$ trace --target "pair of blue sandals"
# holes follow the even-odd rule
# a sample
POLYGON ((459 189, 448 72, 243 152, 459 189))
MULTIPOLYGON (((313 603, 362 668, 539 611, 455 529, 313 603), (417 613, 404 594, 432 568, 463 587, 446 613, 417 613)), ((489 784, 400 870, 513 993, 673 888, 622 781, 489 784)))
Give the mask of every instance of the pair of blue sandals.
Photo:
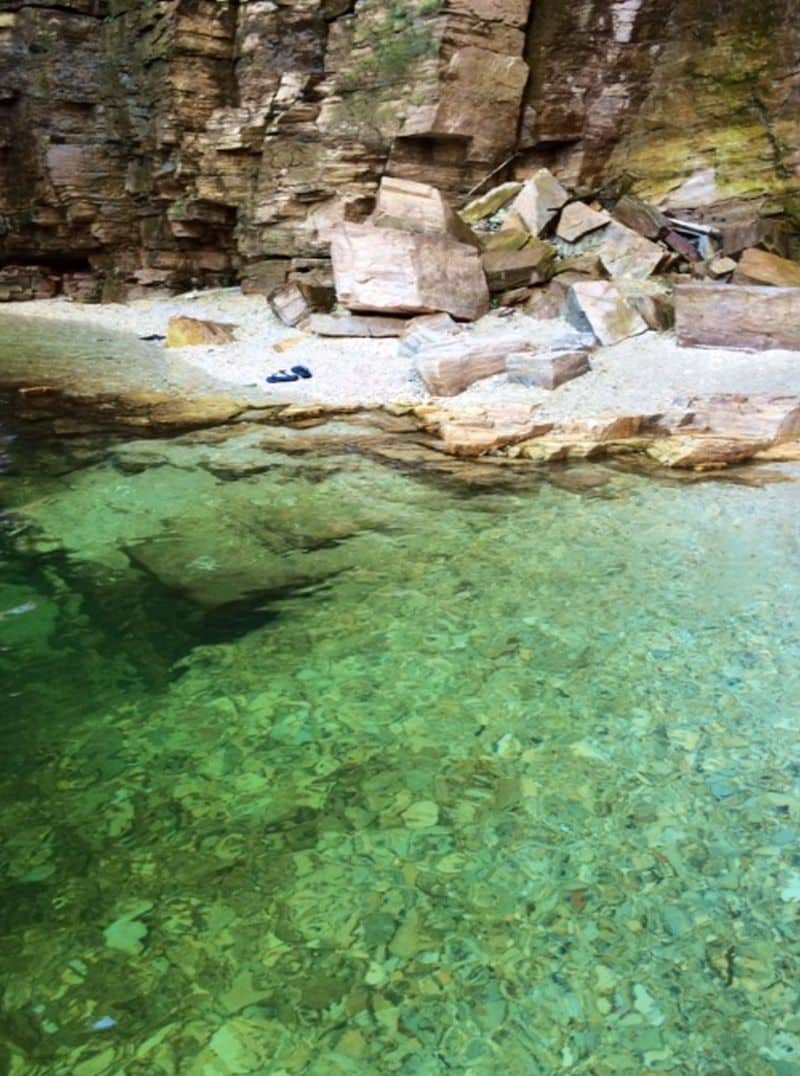
POLYGON ((266 382, 271 384, 295 382, 301 379, 308 379, 312 377, 311 371, 303 365, 296 365, 291 368, 290 372, 283 370, 271 375, 266 378, 266 382))

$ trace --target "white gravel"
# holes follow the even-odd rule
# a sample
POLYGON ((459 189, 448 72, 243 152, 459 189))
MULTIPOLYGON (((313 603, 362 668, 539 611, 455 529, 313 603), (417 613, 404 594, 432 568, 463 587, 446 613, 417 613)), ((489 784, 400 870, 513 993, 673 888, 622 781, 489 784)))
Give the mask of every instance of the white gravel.
MULTIPOLYGON (((283 325, 273 316, 262 296, 244 296, 236 289, 195 293, 162 300, 141 300, 129 304, 83 305, 59 299, 9 304, 0 312, 126 331, 139 335, 165 334, 170 316, 182 315, 235 323, 237 343, 220 347, 193 347, 166 351, 170 362, 214 378, 222 395, 227 391, 260 402, 315 402, 344 407, 414 404, 430 399, 409 358, 399 357, 396 339, 321 338, 283 325), (272 387, 265 383, 266 375, 299 364, 309 367, 314 378, 272 387), (275 345, 293 342, 284 352, 274 351, 275 345)), ((512 384, 505 374, 477 382, 467 392, 446 401, 453 410, 508 403, 540 403, 544 416, 562 419, 609 415, 660 412, 686 396, 719 393, 768 394, 800 394, 800 352, 774 351, 760 353, 679 347, 671 334, 646 333, 611 348, 598 349, 591 358, 592 372, 550 393, 512 384)), ((513 330, 546 342, 572 331, 564 322, 541 322, 516 314, 506 318, 497 313, 464 331, 479 334, 513 330)))

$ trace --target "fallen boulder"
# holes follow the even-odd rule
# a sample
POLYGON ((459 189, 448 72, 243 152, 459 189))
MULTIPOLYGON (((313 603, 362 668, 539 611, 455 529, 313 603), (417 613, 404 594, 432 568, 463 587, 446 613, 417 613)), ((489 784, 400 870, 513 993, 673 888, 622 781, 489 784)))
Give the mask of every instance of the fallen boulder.
POLYGON ((379 228, 372 224, 344 223, 333 232, 331 252, 338 299, 343 305, 353 311, 411 315, 444 311, 461 320, 473 320, 486 313, 490 305, 488 288, 477 250, 448 236, 421 234, 390 228, 379 228))
POLYGON ((562 210, 556 234, 560 238, 568 242, 573 243, 585 236, 611 223, 612 217, 604 211, 598 211, 580 202, 571 202, 562 210))
POLYGON ((398 356, 407 357, 415 354, 424 348, 447 342, 454 335, 462 331, 461 326, 446 313, 438 313, 416 317, 406 322, 402 333, 398 350, 398 356))
POLYGON ((606 228, 602 235, 602 242, 595 251, 608 275, 613 278, 624 277, 642 279, 649 277, 658 267, 665 258, 665 251, 661 246, 643 237, 631 229, 615 221, 606 228))
POLYGON ((235 338, 234 333, 235 325, 181 316, 176 316, 169 320, 165 344, 166 348, 178 348, 192 346, 216 346, 223 345, 233 342, 235 338))
POLYGON ((534 236, 540 236, 569 199, 568 193, 556 178, 546 169, 541 169, 526 181, 512 204, 512 210, 519 215, 530 233, 534 236))
POLYGON ((648 325, 630 304, 618 286, 611 281, 588 281, 571 285, 565 310, 568 319, 577 329, 584 331, 588 326, 603 346, 611 346, 627 338, 647 331, 648 325))
POLYGON ((468 224, 450 207, 439 190, 428 184, 392 177, 384 177, 381 181, 378 193, 376 207, 370 221, 375 227, 400 229, 425 234, 448 236, 468 245, 479 246, 479 241, 468 224))
POLYGON ((518 250, 494 250, 482 254, 482 263, 490 291, 494 293, 521 286, 544 283, 551 277, 556 257, 556 250, 549 244, 540 240, 529 240, 527 245, 518 250))
POLYGON ((285 283, 272 290, 268 296, 268 302, 273 312, 279 320, 289 327, 295 327, 311 315, 312 307, 298 283, 285 283))
POLYGON ((800 263, 786 259, 757 248, 750 248, 743 252, 733 277, 733 284, 744 284, 767 285, 779 287, 800 287, 800 263))
POLYGON ((522 187, 522 183, 511 181, 503 184, 492 189, 483 195, 475 199, 459 212, 461 219, 470 225, 477 223, 493 215, 503 208, 518 194, 522 187))
POLYGON ((676 330, 678 342, 683 346, 720 347, 747 350, 765 350, 777 348, 800 350, 800 289, 747 285, 705 283, 679 285, 675 290, 676 330))
POLYGON ((476 340, 468 336, 458 337, 449 342, 421 350, 417 357, 417 370, 429 391, 435 396, 453 396, 462 392, 476 381, 504 372, 508 355, 519 349, 521 341, 516 333, 513 337, 487 336, 476 340))
POLYGON ((541 353, 519 352, 509 355, 506 364, 507 373, 512 382, 528 386, 552 390, 569 381, 588 373, 591 369, 586 350, 574 350, 570 351, 546 351, 541 353))
POLYGON ((619 222, 647 239, 655 240, 670 227, 670 221, 661 211, 632 195, 623 195, 617 202, 613 210, 613 216, 619 222))

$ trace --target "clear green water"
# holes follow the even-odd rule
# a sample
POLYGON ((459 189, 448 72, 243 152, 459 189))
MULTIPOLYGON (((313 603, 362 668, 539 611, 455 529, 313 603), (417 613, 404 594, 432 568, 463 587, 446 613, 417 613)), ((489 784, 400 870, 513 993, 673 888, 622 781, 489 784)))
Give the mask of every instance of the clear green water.
POLYGON ((799 483, 670 485, 610 472, 561 472, 556 485, 532 476, 472 485, 392 467, 356 453, 281 453, 255 428, 221 434, 135 443, 7 442, 0 535, 0 673, 2 677, 2 1072, 40 1076, 288 1074, 703 1073, 800 1074, 800 750, 799 483))

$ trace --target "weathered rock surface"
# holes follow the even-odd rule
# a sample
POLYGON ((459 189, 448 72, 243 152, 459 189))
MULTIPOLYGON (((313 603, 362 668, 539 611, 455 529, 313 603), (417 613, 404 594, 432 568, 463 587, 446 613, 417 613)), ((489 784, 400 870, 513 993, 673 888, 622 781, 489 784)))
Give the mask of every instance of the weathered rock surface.
POLYGON ((497 250, 485 252, 482 257, 482 263, 490 291, 494 293, 520 286, 544 283, 551 277, 556 257, 556 251, 544 241, 531 240, 520 250, 508 251, 497 250))
POLYGON ((602 241, 596 251, 604 268, 611 278, 623 278, 621 277, 644 279, 650 276, 658 267, 664 259, 665 255, 664 249, 618 222, 613 222, 602 233, 602 241))
POLYGON ((269 305, 277 317, 286 325, 290 327, 295 327, 310 316, 312 312, 312 307, 300 286, 295 283, 287 283, 272 290, 268 297, 269 305))
POLYGON ((582 330, 588 326, 603 346, 611 346, 631 336, 647 331, 647 324, 626 299, 622 291, 611 281, 588 281, 574 284, 570 290, 566 306, 566 314, 577 329, 582 330))
POLYGON ((535 237, 540 236, 569 199, 568 193, 557 179, 546 169, 540 169, 526 181, 512 204, 512 209, 522 220, 528 231, 535 237))
POLYGON ((471 225, 490 217, 508 204, 518 194, 522 187, 522 183, 512 181, 493 188, 485 194, 471 201, 459 212, 459 216, 467 223, 471 225))
POLYGON ((612 219, 608 213, 596 210, 591 207, 580 202, 573 202, 565 206, 560 216, 556 234, 567 242, 574 242, 584 236, 610 223, 612 219))
POLYGON ((366 224, 344 224, 334 234, 331 249, 337 293, 340 300, 349 310, 412 315, 443 311, 458 319, 475 320, 489 309, 489 293, 478 253, 474 248, 445 236, 424 235, 366 224))
POLYGON ((522 352, 514 353, 507 358, 506 369, 511 381, 520 384, 552 390, 569 381, 588 373, 591 369, 586 350, 578 351, 548 351, 538 354, 534 354, 522 352))
POLYGON ((308 328, 313 332, 321 336, 336 337, 369 337, 376 338, 399 337, 405 330, 407 322, 403 319, 375 316, 339 316, 323 314, 315 314, 310 317, 308 328))
POLYGON ((675 292, 676 332, 679 343, 685 346, 723 347, 748 350, 765 350, 773 348, 800 350, 800 289, 707 283, 694 285, 679 285, 675 292))
POLYGON ((229 324, 182 316, 170 318, 168 325, 165 344, 166 348, 176 348, 192 346, 219 346, 233 342, 235 338, 234 332, 235 326, 229 324))
MULTIPOLYGON (((546 165, 563 185, 586 191, 633 175, 635 192, 673 211, 718 214, 726 254, 763 242, 780 254, 796 241, 800 173, 799 66, 800 28, 793 0, 757 5, 748 0, 729 0, 720 9, 688 0, 648 0, 648 4, 605 1, 458 0, 388 4, 384 0, 267 2, 63 0, 55 5, 22 0, 5 6, 0 32, 0 265, 46 262, 55 272, 82 275, 81 295, 114 298, 237 281, 265 294, 284 281, 293 259, 324 258, 333 228, 370 215, 381 176, 437 185, 454 207, 498 171, 496 183, 515 171, 522 182, 546 165)), ((631 216, 617 206, 617 219, 638 231, 631 216)))
POLYGON ((460 242, 479 247, 479 242, 469 226, 446 202, 441 192, 431 185, 401 179, 384 177, 380 184, 376 207, 370 221, 375 227, 398 228, 418 233, 448 236, 460 242))
POLYGON ((781 287, 800 287, 800 263, 786 259, 756 248, 749 248, 743 252, 733 277, 734 284, 757 284, 781 287))

